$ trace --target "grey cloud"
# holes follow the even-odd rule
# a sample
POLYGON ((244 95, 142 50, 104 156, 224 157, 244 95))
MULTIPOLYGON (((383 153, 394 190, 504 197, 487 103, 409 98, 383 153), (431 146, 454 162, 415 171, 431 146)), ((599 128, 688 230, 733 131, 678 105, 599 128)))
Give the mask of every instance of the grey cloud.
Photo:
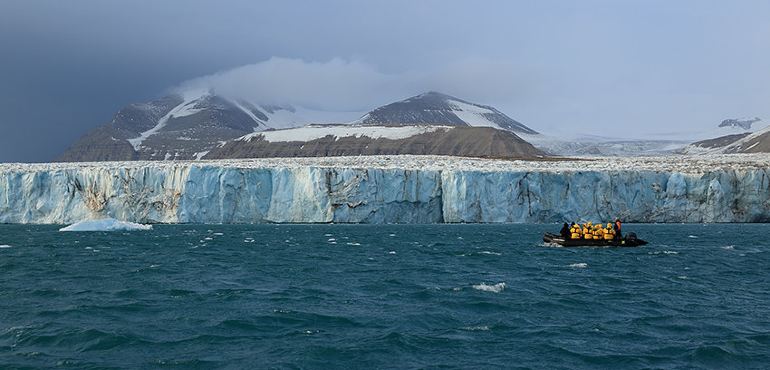
POLYGON ((323 62, 274 57, 268 60, 231 69, 187 81, 171 90, 177 92, 196 90, 211 90, 223 95, 261 103, 278 104, 291 104, 331 111, 364 111, 389 102, 426 91, 433 90, 454 94, 469 99, 483 101, 503 101, 520 97, 526 89, 522 85, 523 78, 519 69, 509 63, 478 58, 462 60, 428 70, 418 70, 395 73, 385 73, 374 65, 363 62, 336 58, 323 62))

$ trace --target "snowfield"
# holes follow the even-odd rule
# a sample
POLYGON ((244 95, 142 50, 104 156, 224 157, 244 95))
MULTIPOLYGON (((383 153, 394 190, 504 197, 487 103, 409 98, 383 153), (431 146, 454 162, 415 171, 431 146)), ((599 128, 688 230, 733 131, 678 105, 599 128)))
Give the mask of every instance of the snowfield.
POLYGON ((269 142, 306 142, 322 138, 328 136, 332 136, 338 139, 342 137, 368 137, 374 139, 384 138, 394 140, 402 139, 439 130, 449 130, 453 127, 445 126, 404 126, 396 127, 374 126, 342 125, 337 125, 333 126, 309 126, 298 128, 282 130, 258 132, 246 135, 235 140, 250 142, 255 138, 260 137, 269 142))
POLYGON ((433 156, 391 156, 257 159, 247 160, 22 164, 0 164, 0 223, 50 223, 67 224, 87 219, 113 218, 138 223, 304 223, 327 222, 351 223, 559 222, 567 220, 605 220, 620 217, 629 222, 770 222, 770 154, 694 156, 583 158, 570 160, 512 161, 433 156))

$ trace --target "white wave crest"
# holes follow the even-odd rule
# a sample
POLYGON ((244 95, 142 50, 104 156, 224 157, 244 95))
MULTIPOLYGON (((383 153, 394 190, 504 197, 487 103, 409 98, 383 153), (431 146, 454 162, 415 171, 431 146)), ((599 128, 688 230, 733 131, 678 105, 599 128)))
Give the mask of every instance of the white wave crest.
POLYGON ((482 325, 478 326, 474 326, 464 327, 460 328, 463 330, 470 331, 489 331, 490 329, 490 327, 485 325, 482 325))
POLYGON ((489 292, 499 293, 505 289, 506 288, 506 284, 505 282, 501 282, 493 285, 489 285, 485 283, 482 283, 477 285, 473 285, 472 287, 477 290, 489 292))
POLYGON ((66 227, 60 229, 59 231, 123 231, 146 230, 152 230, 152 225, 147 225, 107 218, 107 219, 81 221, 66 227))
POLYGON ((574 264, 570 264, 569 267, 574 268, 588 268, 588 264, 586 263, 572 263, 574 264))

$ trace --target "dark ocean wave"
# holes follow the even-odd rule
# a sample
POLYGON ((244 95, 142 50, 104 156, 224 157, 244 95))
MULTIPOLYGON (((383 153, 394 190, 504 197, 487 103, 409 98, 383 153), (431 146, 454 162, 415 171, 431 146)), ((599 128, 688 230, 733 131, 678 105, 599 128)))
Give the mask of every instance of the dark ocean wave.
POLYGON ((153 231, 118 233, 58 233, 56 227, 0 225, 0 242, 14 247, 0 249, 0 368, 373 368, 382 369, 455 368, 665 368, 766 368, 770 358, 770 243, 765 242, 770 225, 628 225, 652 244, 638 249, 569 249, 544 246, 540 240, 541 233, 553 227, 528 225, 364 225, 156 226, 153 231))

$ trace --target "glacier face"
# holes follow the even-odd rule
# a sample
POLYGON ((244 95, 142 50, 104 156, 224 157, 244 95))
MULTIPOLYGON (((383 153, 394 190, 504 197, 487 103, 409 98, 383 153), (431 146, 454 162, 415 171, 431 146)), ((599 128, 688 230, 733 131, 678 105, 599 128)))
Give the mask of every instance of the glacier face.
POLYGON ((119 162, 48 165, 0 165, 0 223, 42 223, 65 224, 87 219, 108 217, 139 223, 431 223, 530 223, 592 220, 599 221, 620 217, 628 222, 770 222, 770 183, 767 158, 746 157, 734 163, 721 157, 706 162, 702 159, 606 159, 590 161, 532 162, 450 158, 397 156, 382 158, 323 158, 193 162, 119 162))

